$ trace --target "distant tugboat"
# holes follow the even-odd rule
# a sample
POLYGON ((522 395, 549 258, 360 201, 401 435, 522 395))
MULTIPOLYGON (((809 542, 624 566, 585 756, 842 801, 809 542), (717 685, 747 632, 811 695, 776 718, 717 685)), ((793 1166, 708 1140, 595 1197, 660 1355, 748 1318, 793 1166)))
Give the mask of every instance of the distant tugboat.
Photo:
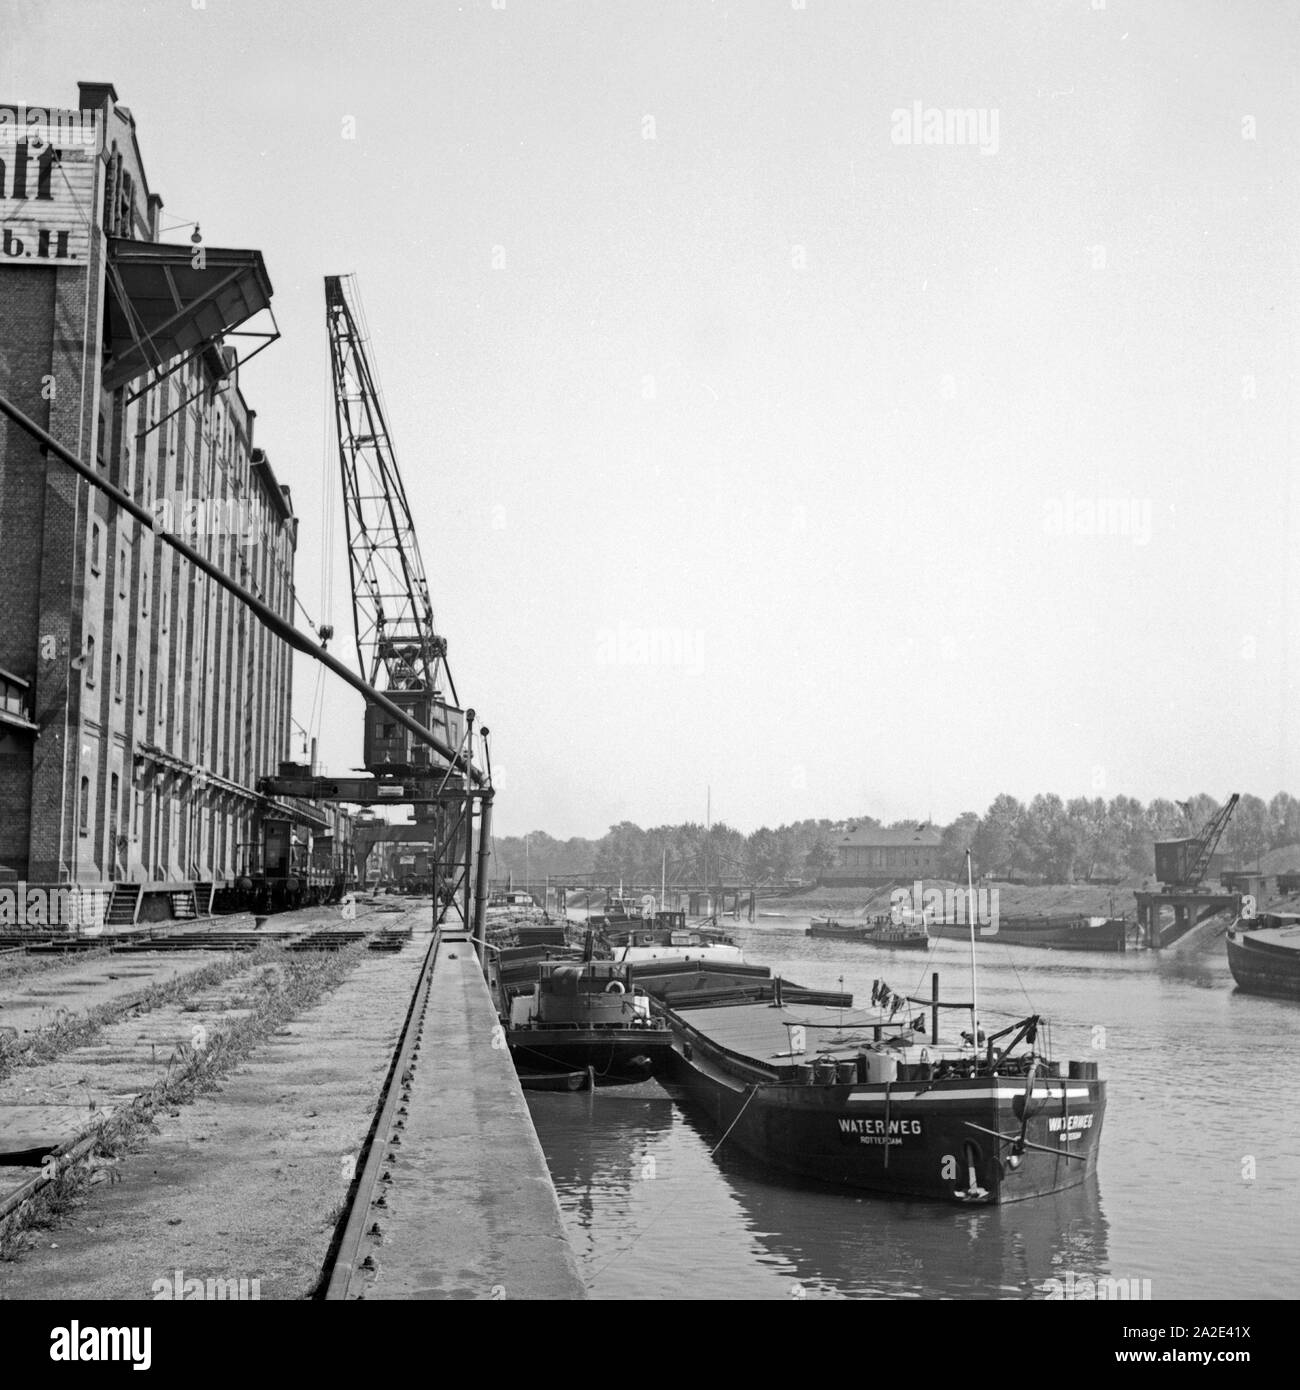
POLYGON ((822 937, 856 942, 877 947, 893 949, 928 949, 930 937, 924 920, 917 914, 917 920, 895 923, 888 914, 881 919, 858 922, 852 921, 844 922, 831 918, 813 919, 805 935, 811 937, 822 937))
POLYGON ((1238 987, 1247 992, 1300 1000, 1300 915, 1270 913, 1252 917, 1239 917, 1228 931, 1226 939, 1228 963, 1238 987))

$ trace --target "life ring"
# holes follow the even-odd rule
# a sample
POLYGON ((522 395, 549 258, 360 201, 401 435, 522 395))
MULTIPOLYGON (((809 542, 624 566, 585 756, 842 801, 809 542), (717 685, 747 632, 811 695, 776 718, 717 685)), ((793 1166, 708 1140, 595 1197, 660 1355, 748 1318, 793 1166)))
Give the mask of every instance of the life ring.
POLYGON ((612 980, 606 987, 604 992, 608 993, 621 994, 625 993, 625 987, 619 980, 612 980))

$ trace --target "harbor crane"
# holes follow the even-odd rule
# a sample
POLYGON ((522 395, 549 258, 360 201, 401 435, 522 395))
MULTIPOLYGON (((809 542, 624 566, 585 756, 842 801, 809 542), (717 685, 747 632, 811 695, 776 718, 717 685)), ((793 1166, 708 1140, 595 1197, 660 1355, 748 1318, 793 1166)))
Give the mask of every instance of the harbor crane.
POLYGON ((405 487, 398 468, 385 407, 371 359, 363 311, 353 277, 331 276, 325 278, 326 312, 357 654, 364 678, 458 755, 455 762, 443 758, 375 701, 366 703, 363 762, 390 804, 412 804, 415 825, 373 826, 364 839, 429 844, 436 915, 456 909, 469 927, 475 804, 479 806, 480 881, 485 873, 491 807, 490 758, 486 778, 474 765, 474 711, 460 708, 447 656, 447 642, 436 630, 431 597, 405 487))
POLYGON ((1157 842, 1155 846, 1156 874, 1166 892, 1193 891, 1201 887, 1209 869, 1213 855, 1240 799, 1239 794, 1233 793, 1225 803, 1194 836, 1177 840, 1157 842))

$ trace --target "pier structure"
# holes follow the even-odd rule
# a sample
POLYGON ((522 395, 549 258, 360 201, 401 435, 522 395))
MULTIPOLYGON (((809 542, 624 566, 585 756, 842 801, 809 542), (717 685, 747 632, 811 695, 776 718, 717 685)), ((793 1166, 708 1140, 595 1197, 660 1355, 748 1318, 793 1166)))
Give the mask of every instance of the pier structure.
POLYGON ((1242 896, 1238 893, 1217 893, 1194 891, 1137 891, 1135 895, 1137 907, 1138 944, 1159 950, 1176 942, 1201 921, 1218 913, 1239 911, 1242 896), (1165 909, 1172 911, 1172 922, 1165 922, 1165 909))

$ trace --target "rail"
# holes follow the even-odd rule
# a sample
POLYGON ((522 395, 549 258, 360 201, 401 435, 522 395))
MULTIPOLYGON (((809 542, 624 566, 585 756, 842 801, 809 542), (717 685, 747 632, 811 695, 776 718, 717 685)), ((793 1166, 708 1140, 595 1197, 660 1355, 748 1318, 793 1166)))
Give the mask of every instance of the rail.
POLYGON ((393 1141, 404 1124, 397 1112, 400 1101, 409 1098, 412 1069, 418 1055, 433 972, 442 935, 442 927, 435 927, 384 1087, 375 1120, 368 1135, 361 1165, 352 1192, 347 1217, 327 1265, 328 1277, 323 1296, 328 1302, 363 1296, 353 1288, 358 1275, 373 1267, 373 1261, 361 1250, 374 1213, 384 1206, 382 1189, 384 1172, 393 1141))

